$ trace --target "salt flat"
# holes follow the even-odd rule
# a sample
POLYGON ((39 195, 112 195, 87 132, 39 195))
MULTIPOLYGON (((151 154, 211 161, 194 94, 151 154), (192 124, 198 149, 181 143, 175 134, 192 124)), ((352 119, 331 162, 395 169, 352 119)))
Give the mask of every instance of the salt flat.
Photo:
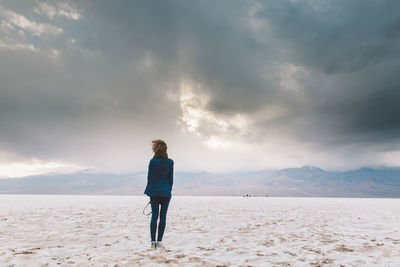
POLYGON ((205 266, 364 266, 400 266, 400 199, 305 198, 281 198, 205 197, 185 197, 173 196, 170 204, 164 241, 167 251, 150 250, 149 231, 149 217, 143 216, 142 211, 149 199, 144 196, 86 196, 34 195, 0 195, 0 266, 205 266))

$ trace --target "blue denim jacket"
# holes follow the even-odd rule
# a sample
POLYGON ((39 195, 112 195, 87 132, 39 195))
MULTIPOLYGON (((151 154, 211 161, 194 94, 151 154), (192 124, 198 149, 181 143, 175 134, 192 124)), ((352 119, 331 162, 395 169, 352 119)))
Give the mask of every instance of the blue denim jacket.
POLYGON ((151 158, 148 168, 148 172, 147 185, 144 194, 149 196, 153 196, 170 197, 173 183, 173 167, 174 163, 172 159, 166 158, 151 158))

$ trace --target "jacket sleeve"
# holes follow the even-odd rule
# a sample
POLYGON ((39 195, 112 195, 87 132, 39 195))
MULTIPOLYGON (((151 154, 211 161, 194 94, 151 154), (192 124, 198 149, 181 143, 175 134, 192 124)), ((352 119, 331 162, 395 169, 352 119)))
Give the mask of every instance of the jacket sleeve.
POLYGON ((151 172, 151 165, 152 167, 151 163, 153 162, 150 161, 148 166, 148 170, 147 181, 150 182, 150 180, 151 174, 150 176, 151 172))
POLYGON ((173 173, 174 163, 172 160, 171 162, 169 174, 169 179, 168 177, 169 183, 171 186, 172 188, 173 182, 173 173))
POLYGON ((150 187, 150 180, 152 176, 151 177, 151 173, 152 165, 150 160, 148 167, 147 183, 144 193, 145 194, 149 195, 149 197, 151 192, 150 187))

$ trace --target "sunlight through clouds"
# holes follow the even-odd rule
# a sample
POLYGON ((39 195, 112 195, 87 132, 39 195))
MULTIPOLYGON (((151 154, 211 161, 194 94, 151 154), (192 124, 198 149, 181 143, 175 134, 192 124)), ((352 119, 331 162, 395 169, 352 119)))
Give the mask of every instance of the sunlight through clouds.
POLYGON ((200 135, 197 131, 199 124, 202 119, 207 119, 216 120, 211 115, 211 114, 204 109, 209 99, 209 97, 203 94, 197 94, 194 92, 193 85, 186 83, 182 82, 181 87, 180 105, 182 112, 182 116, 181 120, 183 124, 185 130, 200 135))
POLYGON ((231 143, 227 141, 222 139, 215 136, 212 136, 207 140, 203 142, 209 147, 214 149, 221 148, 227 148, 231 147, 232 144, 231 143))
POLYGON ((211 148, 229 148, 235 137, 238 137, 246 133, 248 124, 248 119, 244 116, 240 114, 237 114, 226 116, 215 114, 207 109, 207 105, 210 99, 209 96, 202 92, 200 84, 195 84, 187 82, 182 82, 181 87, 180 104, 182 115, 179 122, 182 126, 183 130, 205 138, 204 144, 211 148))
POLYGON ((33 175, 53 173, 72 173, 78 171, 83 170, 83 168, 75 165, 58 162, 53 161, 47 162, 39 160, 35 160, 32 162, 26 162, 7 164, 0 164, 0 176, 11 177, 19 177, 33 175))

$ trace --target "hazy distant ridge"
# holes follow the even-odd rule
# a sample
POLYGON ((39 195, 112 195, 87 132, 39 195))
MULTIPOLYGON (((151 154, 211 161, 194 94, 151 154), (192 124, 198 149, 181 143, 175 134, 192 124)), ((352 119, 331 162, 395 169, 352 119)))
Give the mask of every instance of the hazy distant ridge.
MULTIPOLYGON (((200 172, 193 173, 183 172, 176 172, 173 193, 179 195, 245 195, 243 194, 278 196, 306 196, 347 197, 400 197, 400 168, 383 168, 379 169, 363 168, 358 170, 342 172, 328 172, 319 168, 307 167, 276 170, 267 170, 255 172, 216 173, 200 172)), ((49 194, 130 194, 139 195, 143 193, 147 178, 145 172, 119 175, 115 174, 85 172, 61 175, 42 175, 0 180, 0 193, 49 194)))

